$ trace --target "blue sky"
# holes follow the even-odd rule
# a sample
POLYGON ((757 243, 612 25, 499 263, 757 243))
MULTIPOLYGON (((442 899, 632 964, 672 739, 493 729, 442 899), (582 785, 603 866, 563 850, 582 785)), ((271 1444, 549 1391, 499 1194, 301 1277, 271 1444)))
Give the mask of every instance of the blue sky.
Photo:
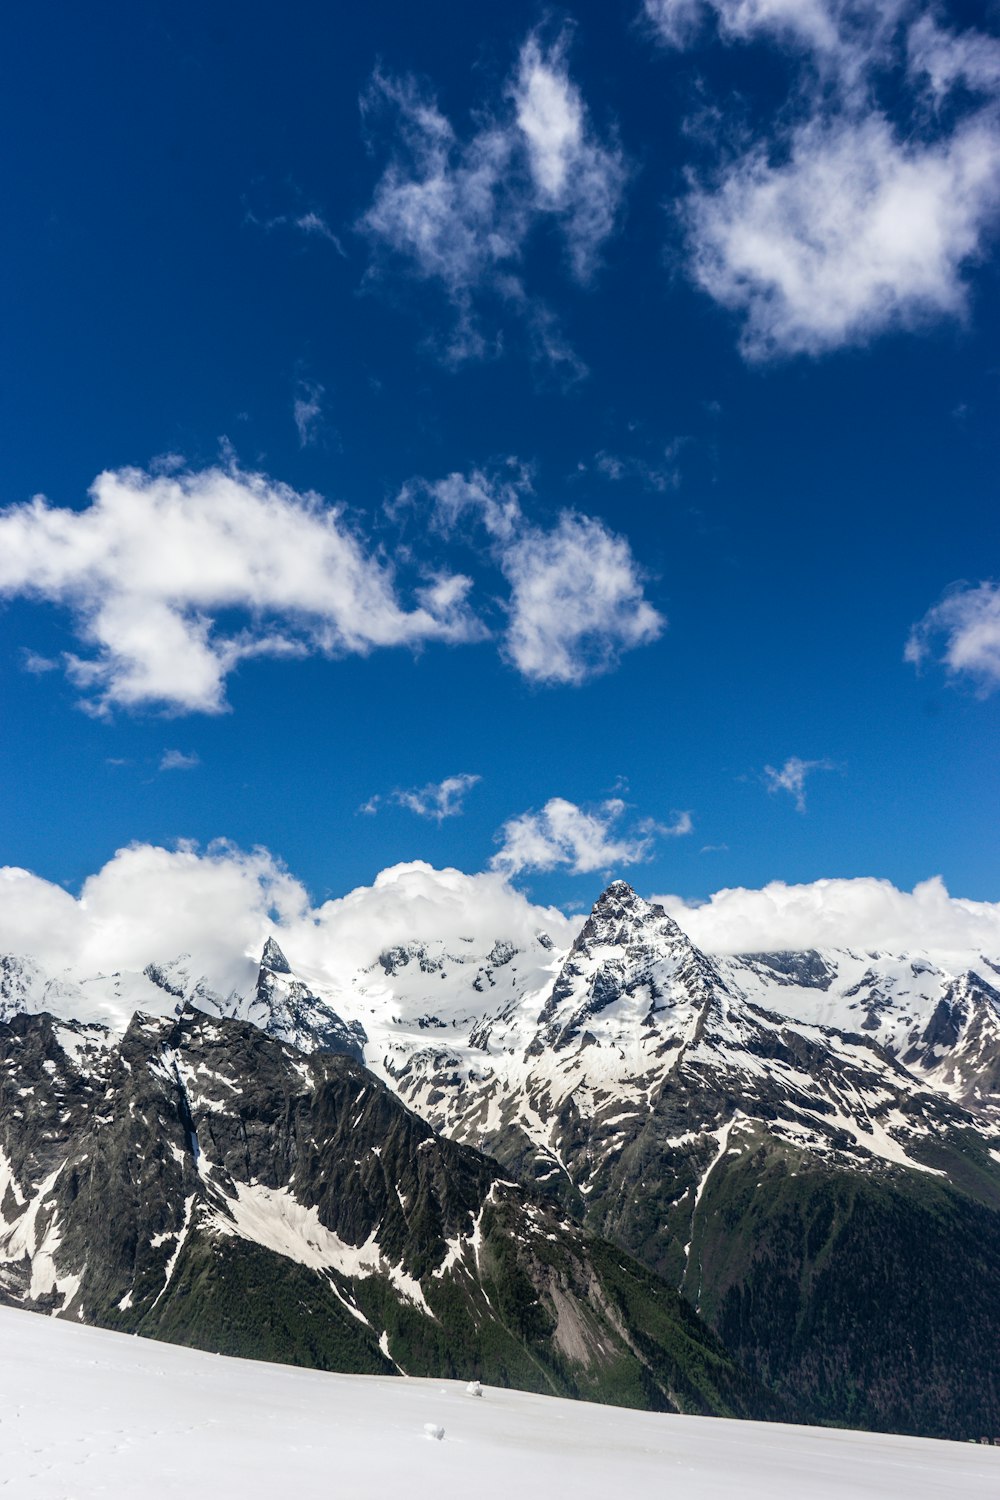
POLYGON ((74 888, 124 844, 222 839, 267 847, 322 899, 405 859, 501 871, 544 901, 589 904, 606 870, 694 899, 724 887, 873 875, 905 888, 938 873, 956 895, 996 901, 1000 655, 996 486, 1000 59, 996 8, 808 0, 655 0, 549 9, 534 5, 206 6, 137 2, 127 8, 19 7, 3 19, 6 236, 0 249, 2 453, 0 506, 2 861, 74 888))

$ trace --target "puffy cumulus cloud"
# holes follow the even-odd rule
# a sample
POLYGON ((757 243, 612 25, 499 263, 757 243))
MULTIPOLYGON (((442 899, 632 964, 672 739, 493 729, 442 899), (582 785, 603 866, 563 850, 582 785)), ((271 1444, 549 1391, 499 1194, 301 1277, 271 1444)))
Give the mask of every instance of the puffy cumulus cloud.
POLYGON ((1000 208, 1000 127, 993 112, 976 115, 939 141, 903 140, 883 115, 808 120, 793 131, 778 162, 764 144, 733 162, 710 188, 694 188, 685 207, 694 280, 718 303, 743 315, 742 351, 751 361, 801 353, 816 355, 841 346, 865 343, 888 329, 912 329, 934 317, 963 315, 968 300, 964 269, 983 253, 986 234, 1000 208))
POLYGON ((544 355, 548 346, 561 362, 571 357, 549 314, 526 297, 519 269, 529 237, 538 225, 549 219, 561 233, 572 275, 586 282, 596 269, 601 248, 614 229, 627 174, 622 154, 615 141, 601 141, 594 131, 579 89, 568 74, 568 36, 565 32, 546 48, 534 32, 525 40, 502 100, 477 115, 477 126, 463 140, 440 110, 435 97, 413 81, 376 72, 363 106, 368 117, 388 109, 396 125, 393 154, 358 225, 379 252, 388 252, 420 279, 439 284, 456 308, 456 326, 448 351, 454 360, 483 355, 488 350, 474 312, 474 293, 487 288, 528 319, 530 336, 544 355))
POLYGON ((887 881, 872 878, 828 879, 798 886, 775 881, 758 890, 735 888, 720 890, 705 903, 690 903, 676 896, 654 896, 703 950, 714 954, 826 948, 900 952, 914 949, 968 957, 1000 955, 1000 903, 980 902, 951 897, 941 879, 935 876, 906 893, 887 881))
POLYGON ((1000 687, 1000 583, 985 581, 976 586, 958 584, 912 628, 904 653, 905 659, 918 667, 936 653, 951 676, 969 678, 984 697, 1000 687))
POLYGON ((511 586, 510 615, 505 645, 512 661, 525 678, 542 683, 578 683, 615 665, 621 652, 653 642, 663 631, 665 620, 644 597, 644 580, 627 540, 610 532, 600 520, 566 511, 552 530, 529 527, 504 551, 502 565, 511 586))
POLYGON ((610 531, 600 519, 564 510, 553 527, 541 528, 528 520, 521 505, 531 488, 528 470, 511 460, 506 472, 496 476, 477 469, 467 476, 454 473, 437 482, 415 481, 400 495, 401 504, 430 499, 437 526, 451 535, 466 517, 481 523, 490 538, 493 555, 510 588, 504 649, 509 660, 530 681, 549 684, 578 684, 614 665, 623 651, 651 643, 661 635, 667 621, 645 597, 645 576, 626 539, 610 531))
POLYGON ((0 511, 0 597, 23 596, 67 606, 75 617, 78 635, 95 653, 67 658, 68 672, 96 711, 158 705, 174 711, 221 712, 225 707, 225 679, 241 660, 255 656, 366 653, 377 647, 479 639, 484 633, 465 605, 470 579, 442 574, 416 592, 413 608, 401 602, 391 566, 365 547, 337 508, 260 475, 213 467, 200 473, 152 474, 135 469, 104 472, 92 485, 89 504, 81 511, 51 505, 42 497, 0 511), (243 628, 224 631, 216 622, 221 615, 244 615, 243 628))
POLYGON ((798 813, 806 813, 806 778, 816 771, 827 771, 835 769, 833 762, 826 759, 806 760, 794 756, 788 758, 780 769, 769 765, 765 766, 763 774, 768 790, 772 793, 785 790, 793 797, 798 813))
POLYGON ((304 954, 334 977, 360 965, 372 963, 386 947, 433 936, 453 944, 469 938, 474 946, 490 948, 501 935, 523 947, 541 931, 546 931, 558 947, 569 946, 581 924, 555 908, 536 905, 511 886, 503 872, 491 871, 470 875, 451 868, 437 869, 420 860, 394 866, 380 873, 371 886, 360 887, 341 898, 327 902, 316 911, 310 949, 308 933, 301 933, 304 954))
POLYGON ((385 947, 433 936, 456 943, 469 937, 487 951, 499 936, 523 945, 542 929, 560 946, 569 946, 578 925, 556 909, 533 905, 497 872, 469 875, 415 861, 383 871, 372 884, 314 908, 303 885, 266 849, 246 851, 220 841, 204 849, 185 844, 174 850, 140 844, 122 850, 85 882, 78 897, 22 869, 0 868, 0 952, 32 956, 52 975, 67 972, 73 977, 132 970, 189 953, 192 969, 223 994, 246 991, 253 982, 263 944, 273 932, 292 963, 333 988, 348 984, 356 967, 373 964, 385 947))
POLYGON ((789 104, 767 124, 754 143, 693 180, 682 209, 691 277, 710 297, 743 319, 741 347, 748 360, 806 354, 866 343, 886 331, 916 329, 935 319, 963 317, 967 308, 969 268, 983 255, 1000 207, 1000 41, 982 32, 951 30, 913 0, 646 0, 646 13, 662 42, 682 48, 703 35, 706 19, 714 16, 721 41, 730 44, 765 41, 784 50, 797 65, 789 104))
POLYGON ((491 867, 509 876, 532 870, 546 872, 563 866, 575 875, 643 862, 652 856, 656 836, 683 836, 693 831, 690 813, 677 813, 673 825, 661 825, 649 819, 641 820, 626 832, 620 826, 628 804, 616 797, 587 810, 558 796, 549 800, 539 812, 527 812, 505 822, 497 837, 501 845, 491 862, 491 867))
POLYGON ((212 984, 224 993, 244 987, 254 973, 246 955, 257 954, 272 926, 285 927, 308 920, 309 902, 305 889, 265 850, 242 851, 222 841, 203 850, 186 843, 173 850, 138 844, 121 850, 98 872, 85 880, 78 898, 27 871, 8 867, 0 870, 0 951, 34 956, 50 973, 68 969, 75 977, 143 968, 152 961, 165 961, 182 954, 193 954, 212 984))

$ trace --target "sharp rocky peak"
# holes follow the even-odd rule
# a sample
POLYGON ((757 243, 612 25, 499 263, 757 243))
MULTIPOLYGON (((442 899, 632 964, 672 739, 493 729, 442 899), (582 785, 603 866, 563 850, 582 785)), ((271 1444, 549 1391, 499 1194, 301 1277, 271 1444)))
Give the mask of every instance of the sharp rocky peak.
POLYGON ((601 893, 574 944, 574 952, 587 952, 594 945, 630 946, 644 929, 653 927, 661 937, 688 942, 682 930, 660 905, 651 903, 640 897, 626 881, 620 879, 613 882, 601 893))
POLYGON ((277 974, 291 974, 291 968, 282 950, 273 936, 269 936, 264 946, 261 961, 261 968, 277 974))

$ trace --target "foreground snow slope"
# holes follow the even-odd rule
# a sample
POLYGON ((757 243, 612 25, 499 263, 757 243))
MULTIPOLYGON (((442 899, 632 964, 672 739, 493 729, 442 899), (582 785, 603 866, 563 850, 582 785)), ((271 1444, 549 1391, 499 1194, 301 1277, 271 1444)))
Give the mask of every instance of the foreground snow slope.
POLYGON ((477 1401, 457 1382, 335 1375, 213 1356, 0 1307, 0 1492, 33 1500, 87 1500, 91 1497, 130 1497, 146 1492, 153 1474, 158 1500, 239 1495, 241 1500, 272 1500, 276 1493, 377 1500, 398 1493, 410 1500, 468 1494, 478 1499, 570 1495, 576 1500, 606 1500, 609 1493, 627 1493, 632 1500, 682 1493, 686 1500, 823 1500, 851 1496, 858 1500, 993 1499, 1000 1489, 1000 1450, 920 1439, 650 1414, 488 1388, 477 1401), (442 1442, 426 1437, 425 1423, 445 1428, 442 1442))

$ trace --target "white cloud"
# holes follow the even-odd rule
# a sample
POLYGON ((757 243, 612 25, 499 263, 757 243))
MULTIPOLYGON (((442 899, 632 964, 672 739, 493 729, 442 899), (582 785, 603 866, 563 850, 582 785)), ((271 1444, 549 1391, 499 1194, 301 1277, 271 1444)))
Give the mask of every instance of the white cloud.
POLYGON ((664 631, 666 621, 644 596, 645 577, 626 540, 610 531, 601 520, 568 510, 547 530, 527 521, 520 502, 530 490, 529 471, 511 461, 505 474, 490 475, 479 469, 466 476, 454 473, 437 482, 413 481, 399 499, 410 503, 423 492, 433 500, 438 526, 452 533, 467 514, 480 521, 492 539, 495 558, 510 587, 504 648, 509 660, 530 682, 578 684, 614 665, 623 651, 651 643, 664 631))
POLYGON ((724 44, 766 41, 786 51, 798 65, 788 107, 774 117, 758 140, 710 173, 695 179, 680 213, 687 232, 690 274, 707 294, 743 318, 742 352, 751 361, 865 344, 886 331, 917 329, 938 318, 961 319, 967 310, 969 268, 982 257, 1000 206, 1000 125, 995 102, 1000 83, 1000 42, 981 32, 953 32, 910 0, 646 0, 646 11, 662 41, 679 48, 694 41, 711 14, 724 44), (960 82, 968 92, 945 119, 936 107, 960 82), (994 96, 985 106, 974 94, 994 96))
POLYGON ((435 98, 411 79, 399 80, 377 71, 365 103, 366 114, 388 107, 398 125, 394 153, 358 226, 378 249, 392 253, 420 279, 439 283, 458 314, 448 353, 456 361, 488 352, 474 309, 475 293, 488 289, 527 318, 532 339, 540 352, 564 364, 576 361, 548 312, 526 296, 519 269, 532 231, 550 219, 562 235, 571 271, 578 281, 588 281, 597 265, 601 248, 614 229, 626 178, 624 159, 616 144, 603 142, 593 132, 581 94, 569 74, 565 33, 546 49, 534 33, 524 41, 504 99, 477 116, 477 125, 463 141, 442 113, 435 98))
POLYGON ((293 404, 293 417, 298 434, 300 447, 307 447, 316 442, 322 427, 324 386, 313 381, 300 381, 293 404))
POLYGON ((297 229, 308 236, 321 239, 330 244, 342 258, 347 258, 343 243, 320 212, 310 209, 297 213, 284 213, 262 219, 249 209, 245 215, 245 222, 258 226, 266 231, 286 227, 297 229))
POLYGON ((643 595, 643 577, 626 540, 609 531, 601 521, 566 510, 551 531, 529 528, 504 552, 502 566, 511 586, 510 615, 506 644, 510 658, 525 677, 541 683, 578 683, 615 665, 621 652, 651 643, 661 635, 665 621, 643 595))
POLYGON ((58 670, 60 664, 58 660, 44 656, 28 648, 24 648, 22 652, 22 665, 24 670, 32 675, 43 675, 54 670, 58 670))
POLYGON ((281 927, 308 922, 310 909, 306 890, 265 850, 242 851, 221 841, 202 851, 187 843, 174 851, 142 844, 122 849, 97 873, 84 881, 79 898, 23 869, 0 868, 0 951, 33 956, 52 972, 67 969, 78 976, 141 969, 152 961, 164 961, 188 952, 196 955, 213 985, 225 992, 244 985, 253 973, 244 955, 258 952, 272 924, 281 927))
POLYGON ((422 497, 429 497, 434 509, 433 521, 444 534, 453 534, 468 516, 479 522, 499 545, 507 546, 523 531, 525 523, 521 499, 531 491, 531 473, 526 466, 510 458, 504 472, 491 474, 481 469, 474 469, 467 476, 454 471, 438 481, 413 480, 404 486, 396 503, 397 508, 418 503, 422 497))
POLYGON ((241 660, 257 655, 364 654, 377 647, 479 639, 485 633, 465 607, 470 580, 447 574, 416 591, 413 609, 400 602, 392 570, 349 529, 339 509, 260 475, 242 473, 234 468, 156 476, 134 469, 104 472, 91 486, 89 506, 79 511, 51 505, 42 497, 0 511, 0 597, 24 596, 69 607, 75 617, 78 636, 95 654, 67 657, 68 672, 95 711, 161 705, 173 711, 221 712, 225 706, 225 679, 241 660), (217 627, 217 616, 243 614, 243 627, 227 632, 217 627))
POLYGON ((419 816, 440 821, 464 813, 464 797, 481 779, 480 775, 462 773, 446 777, 440 783, 430 783, 420 788, 396 791, 393 795, 393 800, 419 816))
MULTIPOLYGON (((253 982, 264 941, 273 932, 292 963, 335 989, 348 984, 355 969, 373 964, 385 948, 433 936, 455 944, 466 938, 486 952, 499 936, 524 946, 542 929, 562 948, 570 945, 581 923, 554 908, 534 906, 497 871, 474 875, 413 861, 384 870, 373 883, 315 907, 301 883, 266 849, 246 851, 220 841, 203 850, 188 844, 172 850, 139 844, 122 850, 85 882, 78 897, 20 868, 0 867, 0 952, 32 956, 50 972, 79 976, 134 970, 184 954, 193 954, 193 968, 220 992, 246 991, 253 982)), ((951 898, 939 877, 923 882, 908 894, 884 880, 861 878, 791 886, 775 881, 761 890, 727 889, 700 905, 674 896, 656 896, 703 950, 720 953, 830 947, 899 951, 914 949, 967 956, 1000 954, 1000 904, 951 898)))
POLYGON ((591 873, 616 866, 625 867, 651 858, 656 836, 684 836, 693 830, 689 812, 678 813, 673 824, 665 827, 645 818, 624 832, 619 828, 628 804, 614 797, 588 810, 558 796, 549 800, 539 812, 527 812, 505 822, 497 837, 501 845, 491 862, 491 868, 510 876, 532 870, 546 872, 562 866, 574 874, 591 873))
POLYGON ((763 772, 768 789, 772 793, 783 790, 788 792, 793 798, 798 812, 806 813, 806 778, 817 770, 826 771, 835 769, 834 764, 827 759, 805 760, 794 756, 787 759, 783 766, 779 769, 769 765, 765 766, 763 772))
POLYGON ((536 209, 559 214, 572 268, 578 280, 585 281, 593 274, 601 247, 613 232, 627 173, 622 155, 615 144, 603 144, 592 134, 580 92, 569 76, 565 33, 549 51, 542 48, 536 35, 529 36, 521 50, 513 91, 517 125, 527 151, 536 209))
POLYGON ((815 65, 834 78, 842 91, 857 83, 876 62, 885 58, 900 23, 911 6, 911 0, 645 0, 645 12, 662 43, 683 49, 699 38, 709 17, 715 18, 720 38, 727 44, 744 44, 763 39, 809 56, 815 65))
POLYGON ((940 877, 934 877, 915 886, 912 894, 898 889, 888 881, 871 878, 819 880, 810 884, 788 885, 777 880, 758 890, 735 888, 718 891, 706 903, 691 903, 672 895, 651 898, 663 905, 698 945, 710 954, 831 948, 900 952, 915 949, 970 957, 982 953, 995 958, 1000 952, 1000 903, 980 902, 951 897, 940 877))
POLYGON ((920 17, 909 30, 907 41, 909 71, 918 82, 925 80, 936 101, 940 101, 960 83, 975 93, 994 94, 1000 89, 1000 40, 974 30, 957 33, 942 27, 931 14, 925 14, 920 17))
POLYGON ((687 439, 679 438, 673 440, 663 449, 662 458, 652 462, 638 455, 618 455, 602 449, 594 457, 594 466, 603 477, 615 483, 627 480, 637 480, 645 490, 661 494, 679 488, 681 481, 681 470, 677 459, 687 439))
MULTIPOLYGON (((83 885, 78 899, 54 884, 19 868, 0 868, 0 952, 32 956, 50 972, 78 976, 133 970, 190 953, 195 971, 222 994, 250 988, 265 939, 273 932, 292 963, 332 986, 347 985, 355 968, 373 964, 383 949, 429 936, 456 943, 469 937, 486 952, 500 936, 523 946, 542 929, 561 947, 570 944, 578 925, 553 908, 534 906, 498 873, 471 875, 414 861, 383 871, 372 884, 314 908, 305 889, 267 849, 244 851, 224 841, 202 850, 191 844, 172 850, 140 844, 121 850, 83 885)), ((111 1018, 120 1024, 128 1014, 111 1018)))
POLYGON ((939 643, 941 661, 950 675, 970 677, 984 696, 1000 688, 1000 584, 985 580, 977 586, 958 584, 912 628, 904 653, 907 661, 919 667, 933 654, 935 645, 939 643))
POLYGON ((177 770, 188 770, 196 768, 201 764, 200 758, 196 752, 186 753, 172 747, 163 751, 159 764, 159 770, 163 772, 177 770))
POLYGON ((983 253, 986 233, 1000 207, 1000 129, 993 113, 981 113, 964 122, 945 138, 928 144, 901 138, 883 115, 810 120, 795 128, 787 143, 787 155, 775 162, 763 145, 731 164, 711 188, 694 188, 685 207, 694 280, 717 302, 744 316, 742 351, 751 360, 802 353, 816 355, 844 345, 861 344, 889 329, 912 329, 937 316, 962 317, 967 306, 966 268, 983 253))
POLYGON ((306 234, 320 237, 330 243, 342 257, 346 257, 346 253, 338 236, 333 232, 323 216, 314 210, 309 210, 294 217, 291 221, 294 226, 306 234))

